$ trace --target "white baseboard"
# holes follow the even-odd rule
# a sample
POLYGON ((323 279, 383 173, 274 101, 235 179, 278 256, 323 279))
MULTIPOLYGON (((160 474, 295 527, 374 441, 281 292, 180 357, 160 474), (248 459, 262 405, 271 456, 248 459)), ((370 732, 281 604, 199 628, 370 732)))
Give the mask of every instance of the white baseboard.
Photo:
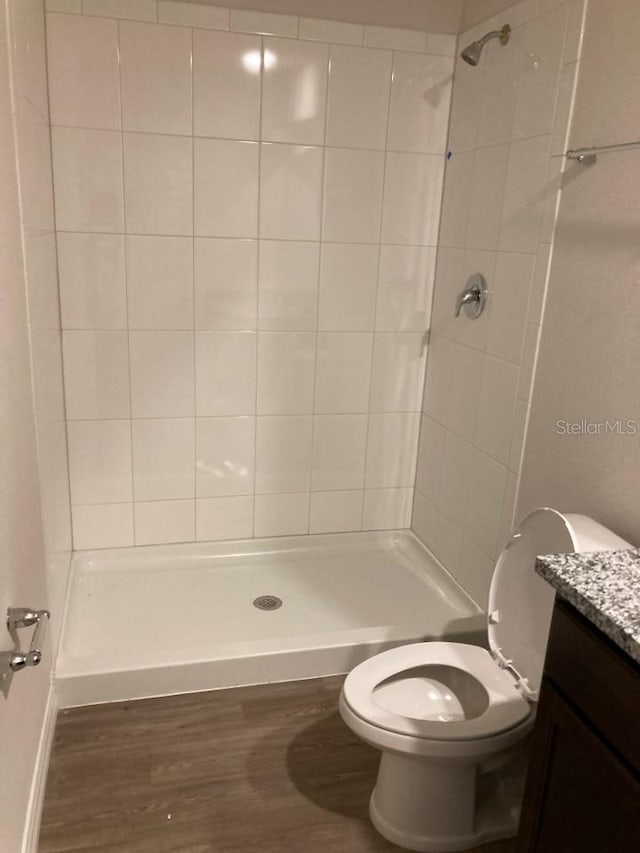
POLYGON ((58 707, 54 684, 51 683, 49 690, 33 775, 28 805, 22 844, 21 853, 37 853, 39 831, 48 769, 58 707))

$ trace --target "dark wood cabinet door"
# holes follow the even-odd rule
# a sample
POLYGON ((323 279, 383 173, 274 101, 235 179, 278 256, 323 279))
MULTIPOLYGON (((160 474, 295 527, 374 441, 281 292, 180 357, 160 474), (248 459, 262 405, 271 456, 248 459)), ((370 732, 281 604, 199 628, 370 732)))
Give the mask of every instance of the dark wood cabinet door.
POLYGON ((640 848, 640 782, 637 775, 563 698, 547 680, 544 685, 532 745, 532 751, 516 853, 636 853, 640 848))

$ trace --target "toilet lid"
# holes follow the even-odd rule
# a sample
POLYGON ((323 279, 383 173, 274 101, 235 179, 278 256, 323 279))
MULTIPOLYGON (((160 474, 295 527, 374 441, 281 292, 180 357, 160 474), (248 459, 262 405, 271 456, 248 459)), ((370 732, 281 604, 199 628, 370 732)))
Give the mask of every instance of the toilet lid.
POLYGON ((488 615, 488 635, 491 651, 496 660, 516 677, 523 695, 536 700, 540 686, 555 595, 553 588, 534 572, 536 556, 555 553, 570 553, 579 549, 567 519, 557 510, 540 507, 525 517, 504 548, 497 561, 490 588, 488 615))

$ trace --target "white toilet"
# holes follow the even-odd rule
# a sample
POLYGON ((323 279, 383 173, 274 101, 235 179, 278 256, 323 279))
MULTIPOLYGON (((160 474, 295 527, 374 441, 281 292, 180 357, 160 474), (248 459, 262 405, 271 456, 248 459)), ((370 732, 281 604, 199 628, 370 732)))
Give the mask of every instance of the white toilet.
POLYGON ((528 515, 507 543, 496 564, 490 587, 488 619, 489 651, 476 646, 450 642, 423 642, 395 648, 377 655, 356 666, 346 678, 340 698, 340 712, 347 725, 364 740, 382 751, 377 783, 370 800, 370 817, 377 830, 391 842, 414 851, 457 851, 516 833, 526 764, 526 736, 533 726, 554 600, 554 590, 534 572, 535 555, 622 549, 630 545, 587 516, 565 515, 545 507, 528 515))

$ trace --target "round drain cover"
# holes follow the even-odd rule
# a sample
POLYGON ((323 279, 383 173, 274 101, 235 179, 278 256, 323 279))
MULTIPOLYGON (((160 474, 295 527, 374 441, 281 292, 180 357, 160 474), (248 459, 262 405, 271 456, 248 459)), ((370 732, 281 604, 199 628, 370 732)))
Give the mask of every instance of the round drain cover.
POLYGON ((260 595, 253 602, 253 604, 256 608, 267 611, 275 610, 281 607, 283 603, 281 599, 274 595, 260 595))

